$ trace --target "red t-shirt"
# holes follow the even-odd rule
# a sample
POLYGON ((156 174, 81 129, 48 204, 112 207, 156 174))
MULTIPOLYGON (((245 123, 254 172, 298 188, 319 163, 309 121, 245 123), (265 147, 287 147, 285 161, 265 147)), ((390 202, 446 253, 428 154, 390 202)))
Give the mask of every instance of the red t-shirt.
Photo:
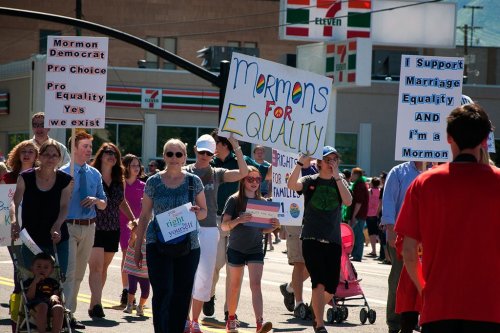
POLYGON ((424 250, 422 260, 425 287, 423 291, 422 324, 440 320, 454 319, 482 321, 500 323, 500 284, 497 280, 500 275, 500 243, 497 238, 500 228, 500 169, 487 165, 475 163, 446 163, 421 174, 409 187, 395 227, 397 233, 421 242, 424 250))

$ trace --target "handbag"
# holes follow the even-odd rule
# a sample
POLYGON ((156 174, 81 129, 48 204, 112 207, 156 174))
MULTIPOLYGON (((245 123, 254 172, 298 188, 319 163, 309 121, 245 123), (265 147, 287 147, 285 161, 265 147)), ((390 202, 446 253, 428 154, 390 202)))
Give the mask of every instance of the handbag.
MULTIPOLYGON (((157 221, 156 218, 153 225, 155 231, 157 240, 156 239, 155 245, 157 250, 161 255, 166 256, 172 258, 177 258, 188 255, 191 250, 191 238, 189 233, 180 236, 166 242, 165 242, 157 221)), ((194 195, 193 176, 188 174, 188 193, 189 201, 192 202, 194 201, 194 195)))

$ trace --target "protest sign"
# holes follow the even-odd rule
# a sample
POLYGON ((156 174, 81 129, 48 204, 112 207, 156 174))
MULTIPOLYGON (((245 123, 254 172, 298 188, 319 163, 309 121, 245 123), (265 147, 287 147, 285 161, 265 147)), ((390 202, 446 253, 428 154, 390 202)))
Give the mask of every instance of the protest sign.
POLYGON ((0 246, 11 246, 11 229, 9 209, 15 192, 16 185, 8 185, 2 184, 0 187, 0 246))
POLYGON ((36 255, 42 252, 40 248, 34 241, 31 237, 26 229, 22 229, 19 235, 20 238, 23 244, 35 255, 36 255))
POLYGON ((52 36, 47 37, 47 53, 45 95, 45 128, 104 128, 105 124, 106 91, 107 77, 108 38, 100 37, 52 36))
POLYGON ((195 213, 190 210, 192 206, 191 202, 183 205, 168 211, 162 213, 155 216, 163 236, 165 242, 169 241, 175 238, 196 230, 198 221, 197 221, 195 213))
POLYGON ((451 160, 451 151, 447 142, 446 127, 446 118, 453 109, 461 105, 461 97, 464 63, 463 58, 410 55, 402 55, 398 103, 398 111, 395 159, 407 161, 428 161, 443 162, 451 160))
POLYGON ((280 208, 278 213, 278 217, 281 225, 299 226, 302 225, 302 220, 304 209, 303 197, 298 195, 295 191, 288 189, 287 184, 288 179, 297 161, 297 155, 273 149, 272 154, 272 194, 273 202, 276 202, 280 204, 280 208))
POLYGON ((280 204, 276 202, 267 201, 251 199, 248 199, 246 208, 245 212, 252 214, 251 220, 243 225, 247 226, 256 227, 266 229, 272 227, 271 222, 271 218, 278 218, 278 212, 280 204))
POLYGON ((286 151, 305 154, 320 158, 325 138, 332 86, 332 80, 327 77, 238 53, 233 53, 222 113, 219 126, 219 135, 228 138, 232 132, 238 140, 259 144, 286 151))
POLYGON ((494 136, 494 132, 490 132, 489 136, 488 137, 487 143, 488 149, 487 148, 488 153, 496 153, 495 140, 494 136))

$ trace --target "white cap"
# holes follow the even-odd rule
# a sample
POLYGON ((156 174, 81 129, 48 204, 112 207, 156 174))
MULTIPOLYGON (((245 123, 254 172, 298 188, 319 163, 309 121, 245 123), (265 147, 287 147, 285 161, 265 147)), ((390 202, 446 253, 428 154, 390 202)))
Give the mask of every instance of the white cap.
POLYGON ((213 154, 215 153, 216 143, 212 136, 207 134, 203 134, 205 135, 200 136, 196 142, 196 150, 199 151, 207 151, 213 154))

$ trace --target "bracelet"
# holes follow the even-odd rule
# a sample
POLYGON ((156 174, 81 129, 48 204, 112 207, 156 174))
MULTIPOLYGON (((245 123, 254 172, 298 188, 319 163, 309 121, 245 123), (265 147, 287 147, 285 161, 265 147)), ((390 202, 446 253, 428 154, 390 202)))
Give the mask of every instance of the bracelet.
POLYGON ((242 148, 241 147, 241 146, 236 147, 238 148, 234 148, 234 151, 236 151, 240 150, 240 152, 242 148))
POLYGON ((297 160, 296 164, 302 167, 305 165, 301 162, 299 161, 298 161, 297 160))

